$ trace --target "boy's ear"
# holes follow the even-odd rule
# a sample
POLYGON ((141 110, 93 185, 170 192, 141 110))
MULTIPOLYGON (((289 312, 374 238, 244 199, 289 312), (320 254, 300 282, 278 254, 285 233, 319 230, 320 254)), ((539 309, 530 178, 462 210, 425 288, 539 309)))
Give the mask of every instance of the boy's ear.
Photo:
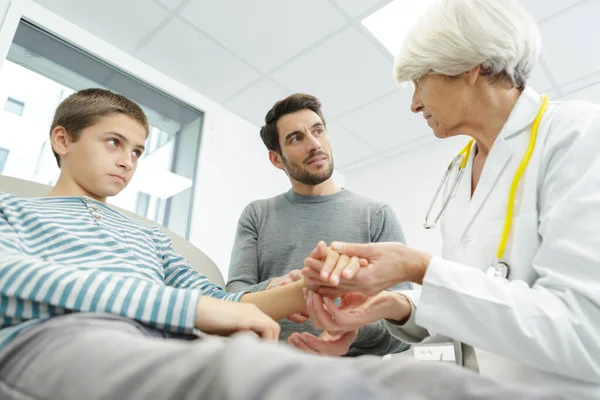
POLYGON ((276 152, 271 150, 269 150, 269 159, 272 164, 277 168, 282 170, 284 169, 284 165, 281 159, 281 155, 276 152))
POLYGON ((63 157, 67 155, 68 151, 69 137, 67 132, 63 126, 57 126, 52 130, 51 135, 51 144, 53 149, 59 156, 63 157))

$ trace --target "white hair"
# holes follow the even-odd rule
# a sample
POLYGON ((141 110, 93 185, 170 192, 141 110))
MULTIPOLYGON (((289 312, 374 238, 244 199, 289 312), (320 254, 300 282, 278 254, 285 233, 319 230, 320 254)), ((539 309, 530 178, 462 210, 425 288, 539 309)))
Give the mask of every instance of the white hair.
POLYGON ((422 16, 404 40, 401 50, 395 57, 394 68, 395 79, 399 83, 417 79, 426 74, 438 74, 450 76, 456 76, 480 65, 482 69, 482 74, 496 80, 506 79, 515 87, 522 89, 534 66, 537 61, 540 49, 540 34, 536 22, 521 6, 516 0, 439 0, 422 16))

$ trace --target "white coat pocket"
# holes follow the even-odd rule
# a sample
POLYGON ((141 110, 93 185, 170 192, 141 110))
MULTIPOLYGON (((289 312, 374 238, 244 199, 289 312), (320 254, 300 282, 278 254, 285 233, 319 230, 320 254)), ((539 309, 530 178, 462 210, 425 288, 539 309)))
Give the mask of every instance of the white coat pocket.
MULTIPOLYGON (((533 212, 520 215, 514 218, 502 260, 510 266, 510 280, 523 280, 531 284, 537 277, 532 267, 532 260, 539 247, 538 222, 538 212, 533 212)), ((504 220, 483 222, 478 232, 474 237, 473 250, 469 255, 470 264, 484 271, 495 262, 497 252, 502 236, 504 225, 504 220)))

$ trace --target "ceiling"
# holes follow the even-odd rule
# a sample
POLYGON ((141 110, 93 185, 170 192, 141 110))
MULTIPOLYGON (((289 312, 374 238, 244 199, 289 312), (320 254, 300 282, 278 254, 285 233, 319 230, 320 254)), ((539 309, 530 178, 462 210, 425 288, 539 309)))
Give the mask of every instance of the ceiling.
MULTIPOLYGON (((294 92, 310 93, 321 99, 332 139, 338 169, 343 173, 402 154, 432 141, 432 135, 423 120, 409 111, 411 89, 398 89, 392 77, 392 56, 361 24, 361 20, 386 4, 391 0, 102 0, 35 0, 36 2, 165 73, 258 126, 262 125, 264 116, 274 102, 294 92)), ((538 20, 542 34, 543 52, 528 84, 540 92, 549 92, 553 99, 579 99, 600 102, 600 30, 596 24, 600 9, 599 0, 520 0, 526 9, 538 20)))

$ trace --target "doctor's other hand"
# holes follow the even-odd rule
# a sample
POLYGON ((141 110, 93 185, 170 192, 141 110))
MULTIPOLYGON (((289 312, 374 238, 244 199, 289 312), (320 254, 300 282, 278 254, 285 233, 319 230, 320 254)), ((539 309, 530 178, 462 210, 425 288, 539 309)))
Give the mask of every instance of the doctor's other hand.
MULTIPOLYGON (((399 242, 385 242, 360 244, 333 242, 324 260, 312 256, 306 259, 302 272, 307 286, 312 287, 319 285, 334 287, 343 292, 353 292, 358 291, 370 295, 374 295, 390 287, 402 282, 413 282, 421 284, 427 268, 431 259, 430 255, 411 248, 399 242), (368 261, 368 265, 358 268, 345 266, 345 258, 355 258, 368 261)), ((316 253, 321 243, 316 248, 311 254, 316 253)))
MULTIPOLYGON (((272 278, 265 290, 267 290, 282 286, 303 279, 303 275, 299 269, 295 269, 284 275, 280 277, 272 278)), ((302 323, 308 321, 308 315, 305 309, 304 311, 297 313, 291 314, 286 318, 293 322, 298 323, 302 323)))
POLYGON ((307 332, 300 333, 296 332, 292 333, 288 339, 288 343, 292 346, 300 350, 308 353, 317 355, 339 357, 348 353, 350 347, 358 335, 358 329, 348 332, 334 334, 324 331, 317 337, 307 332))
POLYGON ((341 296, 341 301, 338 307, 330 297, 325 297, 313 291, 308 292, 307 309, 314 327, 328 332, 332 334, 338 334, 355 330, 382 319, 401 321, 407 320, 411 313, 411 305, 407 298, 399 293, 384 291, 374 296, 370 296, 357 292, 347 293, 341 296))

